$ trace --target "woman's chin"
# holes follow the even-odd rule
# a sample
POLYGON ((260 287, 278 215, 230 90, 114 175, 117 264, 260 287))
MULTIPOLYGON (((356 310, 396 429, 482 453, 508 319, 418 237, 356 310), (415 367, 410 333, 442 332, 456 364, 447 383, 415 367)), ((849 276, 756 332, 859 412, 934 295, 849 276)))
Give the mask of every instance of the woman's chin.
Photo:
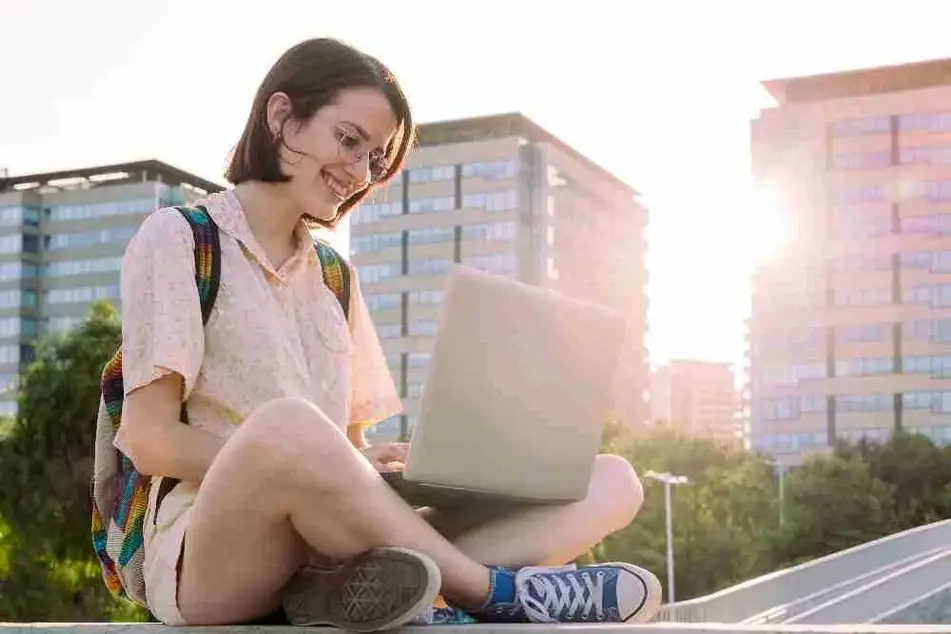
POLYGON ((307 215, 316 220, 323 222, 332 222, 337 216, 339 204, 330 206, 318 205, 312 206, 305 211, 307 215))

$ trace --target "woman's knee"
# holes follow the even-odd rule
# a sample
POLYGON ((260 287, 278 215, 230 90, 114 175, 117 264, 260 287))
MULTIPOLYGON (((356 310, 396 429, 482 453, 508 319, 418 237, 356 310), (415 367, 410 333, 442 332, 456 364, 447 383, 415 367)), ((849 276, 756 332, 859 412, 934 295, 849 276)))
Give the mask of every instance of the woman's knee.
POLYGON ((351 458, 352 447, 341 430, 315 405, 305 399, 288 397, 275 399, 260 406, 244 421, 229 442, 238 445, 244 459, 266 467, 272 475, 288 482, 297 475, 301 475, 305 467, 308 472, 324 467, 328 470, 339 468, 339 460, 351 458))
POLYGON ((612 454, 603 454, 596 457, 594 476, 591 483, 599 490, 593 492, 594 495, 606 500, 609 506, 609 513, 615 530, 619 530, 629 524, 640 510, 644 500, 644 490, 640 479, 631 464, 623 457, 612 454))

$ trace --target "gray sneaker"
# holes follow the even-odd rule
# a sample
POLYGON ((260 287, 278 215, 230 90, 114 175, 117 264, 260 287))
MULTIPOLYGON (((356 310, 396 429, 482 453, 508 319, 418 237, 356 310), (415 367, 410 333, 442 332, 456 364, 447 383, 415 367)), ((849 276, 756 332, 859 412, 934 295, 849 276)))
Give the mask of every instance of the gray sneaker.
POLYGON ((336 568, 305 567, 296 573, 284 590, 283 605, 287 616, 293 625, 310 626, 332 626, 356 632, 368 632, 395 628, 407 624, 431 605, 439 592, 441 581, 439 569, 429 557, 411 550, 386 547, 371 550, 336 568))

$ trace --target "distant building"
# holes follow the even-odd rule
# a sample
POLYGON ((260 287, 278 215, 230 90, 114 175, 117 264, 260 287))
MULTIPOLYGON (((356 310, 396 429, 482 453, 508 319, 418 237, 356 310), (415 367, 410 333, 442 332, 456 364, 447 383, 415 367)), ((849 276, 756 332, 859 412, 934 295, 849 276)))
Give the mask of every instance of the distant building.
POLYGON ((358 266, 362 287, 387 356, 389 366, 403 397, 407 415, 378 426, 376 433, 395 436, 414 425, 432 348, 445 275, 452 263, 460 263, 546 287, 615 308, 628 317, 630 332, 618 381, 620 402, 616 405, 620 419, 635 426, 647 419, 645 394, 647 385, 645 228, 648 211, 638 202, 635 190, 521 114, 489 116, 421 125, 419 149, 411 155, 409 166, 395 181, 375 193, 351 218, 351 260, 358 266))
POLYGON ((160 206, 186 203, 208 192, 221 190, 220 186, 159 161, 152 160, 47 173, 0 177, 0 414, 16 413, 15 386, 19 372, 34 358, 33 341, 42 333, 67 331, 86 317, 92 300, 108 299, 119 305, 119 268, 126 244, 147 215, 160 206))
POLYGON ((951 58, 887 67, 769 81, 764 83, 779 105, 762 111, 752 126, 753 169, 758 186, 771 190, 791 229, 789 249, 757 271, 753 281, 749 344, 751 438, 754 449, 791 458, 829 449, 837 438, 885 440, 898 428, 925 434, 939 444, 951 443, 951 58))
POLYGON ((741 441, 740 396, 734 384, 734 374, 730 364, 726 363, 692 360, 675 360, 670 363, 656 368, 652 371, 650 400, 652 425, 669 425, 688 435, 712 439, 723 443, 740 445, 741 441))

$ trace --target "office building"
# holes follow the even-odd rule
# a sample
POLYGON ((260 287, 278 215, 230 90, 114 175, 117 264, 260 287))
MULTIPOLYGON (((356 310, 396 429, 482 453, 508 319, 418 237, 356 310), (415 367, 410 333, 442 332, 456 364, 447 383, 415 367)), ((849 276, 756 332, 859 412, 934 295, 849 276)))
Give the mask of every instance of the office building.
POLYGON ((885 440, 898 428, 925 434, 940 444, 951 440, 951 59, 764 82, 778 107, 763 110, 752 126, 753 170, 758 186, 771 193, 790 227, 789 244, 754 274, 749 339, 752 447, 773 454, 794 457, 828 449, 836 438, 885 440))
POLYGON ((710 439, 726 445, 738 445, 741 440, 741 430, 739 420, 739 396, 734 383, 734 374, 730 363, 680 359, 655 368, 652 372, 650 394, 651 424, 656 425, 666 425, 690 436, 710 439))
POLYGON ((638 425, 646 419, 647 357, 644 340, 646 329, 645 208, 637 202, 636 191, 519 113, 425 124, 420 129, 420 143, 403 174, 380 190, 351 217, 351 258, 359 268, 362 287, 387 355, 389 366, 403 397, 406 415, 379 425, 376 433, 394 437, 413 427, 433 344, 445 275, 453 263, 461 263, 613 307, 627 315, 631 327, 617 381, 619 398, 614 407, 622 421, 638 425))
POLYGON ((34 358, 33 342, 42 333, 67 331, 84 320, 92 300, 111 300, 119 307, 119 268, 126 244, 146 216, 159 206, 182 204, 222 187, 158 161, 153 160, 40 174, 0 177, 0 415, 16 413, 15 388, 19 372, 34 358))

